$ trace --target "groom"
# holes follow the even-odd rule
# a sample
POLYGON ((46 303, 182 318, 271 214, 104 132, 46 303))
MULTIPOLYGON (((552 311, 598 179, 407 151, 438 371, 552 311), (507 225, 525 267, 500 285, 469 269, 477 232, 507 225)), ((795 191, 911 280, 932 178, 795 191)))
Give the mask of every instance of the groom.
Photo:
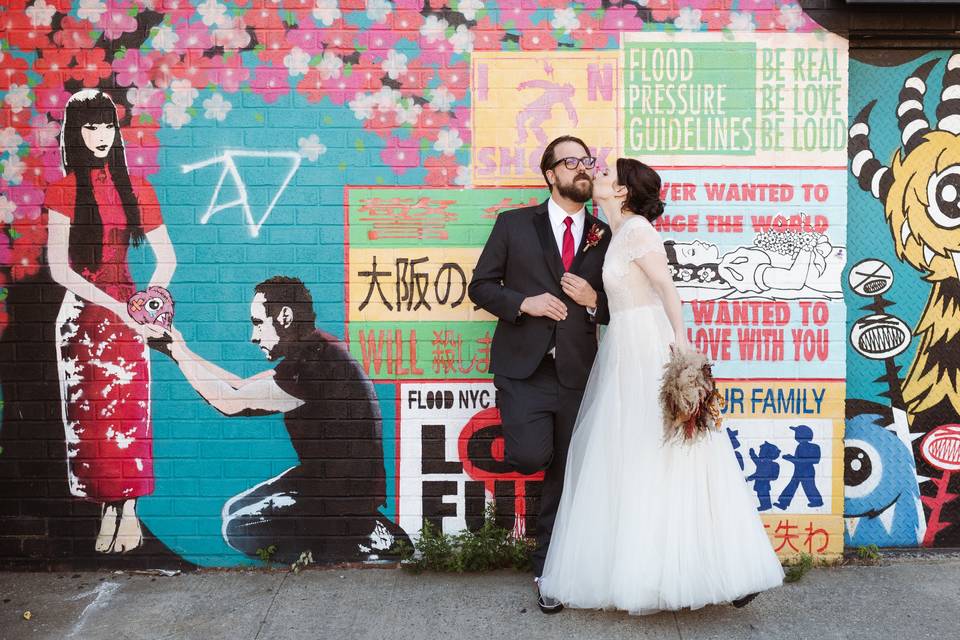
MULTIPOLYGON (((609 322, 606 298, 602 290, 602 265, 611 234, 608 226, 586 212, 584 204, 591 199, 595 161, 582 139, 564 135, 547 144, 539 164, 551 196, 541 204, 500 213, 478 261, 468 290, 471 301, 499 318, 492 345, 491 364, 504 433, 506 461, 521 473, 532 474, 545 469, 537 531, 538 547, 531 557, 539 585, 561 495, 568 447, 591 366, 597 351, 597 325, 609 322)), ((541 595, 538 605, 545 614, 562 610, 561 603, 541 595)))

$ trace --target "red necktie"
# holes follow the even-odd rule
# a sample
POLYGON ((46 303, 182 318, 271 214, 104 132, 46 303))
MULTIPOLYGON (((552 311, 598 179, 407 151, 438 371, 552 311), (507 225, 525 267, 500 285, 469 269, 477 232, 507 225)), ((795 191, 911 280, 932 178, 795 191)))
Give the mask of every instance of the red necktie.
POLYGON ((569 216, 564 219, 564 223, 566 226, 562 241, 562 260, 565 271, 569 271, 573 261, 575 252, 573 236, 571 229, 573 222, 573 218, 569 216))

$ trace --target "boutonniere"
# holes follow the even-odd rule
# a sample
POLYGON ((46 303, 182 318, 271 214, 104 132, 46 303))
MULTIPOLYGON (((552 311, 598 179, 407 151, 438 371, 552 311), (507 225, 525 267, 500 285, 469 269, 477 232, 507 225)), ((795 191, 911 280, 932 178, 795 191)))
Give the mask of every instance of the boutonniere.
POLYGON ((606 231, 600 225, 595 223, 591 227, 588 231, 587 234, 583 251, 584 253, 591 248, 597 246, 606 231))

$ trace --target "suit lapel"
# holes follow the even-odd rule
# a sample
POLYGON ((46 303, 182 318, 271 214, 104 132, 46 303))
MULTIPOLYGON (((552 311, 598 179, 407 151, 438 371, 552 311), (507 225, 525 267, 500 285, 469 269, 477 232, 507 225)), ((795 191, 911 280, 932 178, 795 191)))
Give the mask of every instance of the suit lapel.
POLYGON ((540 206, 535 216, 535 226, 543 255, 552 273, 558 281, 562 275, 563 271, 563 264, 556 245, 556 241, 550 225, 547 204, 545 200, 540 206))

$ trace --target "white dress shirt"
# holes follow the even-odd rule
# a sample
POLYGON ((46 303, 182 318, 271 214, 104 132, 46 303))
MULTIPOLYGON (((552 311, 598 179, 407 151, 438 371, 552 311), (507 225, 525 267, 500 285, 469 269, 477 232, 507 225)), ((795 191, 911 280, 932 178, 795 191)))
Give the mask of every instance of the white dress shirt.
MULTIPOLYGON (((565 219, 568 217, 572 218, 573 222, 570 228, 573 239, 574 257, 579 247, 585 224, 585 206, 573 214, 569 214, 550 197, 548 201, 548 214, 551 228, 553 232, 558 252, 562 260, 563 252, 563 239, 566 229, 565 219)), ((593 317, 596 312, 596 308, 587 308, 588 313, 593 317)), ((552 357, 556 358, 556 347, 552 347, 549 352, 552 357)))
POLYGON ((574 244, 574 255, 578 249, 585 225, 585 207, 582 207, 579 211, 574 214, 569 214, 558 204, 551 198, 548 199, 548 214, 552 231, 554 235, 558 251, 558 255, 562 258, 563 252, 563 236, 566 229, 566 225, 564 221, 567 217, 571 217, 573 221, 571 228, 574 244))

